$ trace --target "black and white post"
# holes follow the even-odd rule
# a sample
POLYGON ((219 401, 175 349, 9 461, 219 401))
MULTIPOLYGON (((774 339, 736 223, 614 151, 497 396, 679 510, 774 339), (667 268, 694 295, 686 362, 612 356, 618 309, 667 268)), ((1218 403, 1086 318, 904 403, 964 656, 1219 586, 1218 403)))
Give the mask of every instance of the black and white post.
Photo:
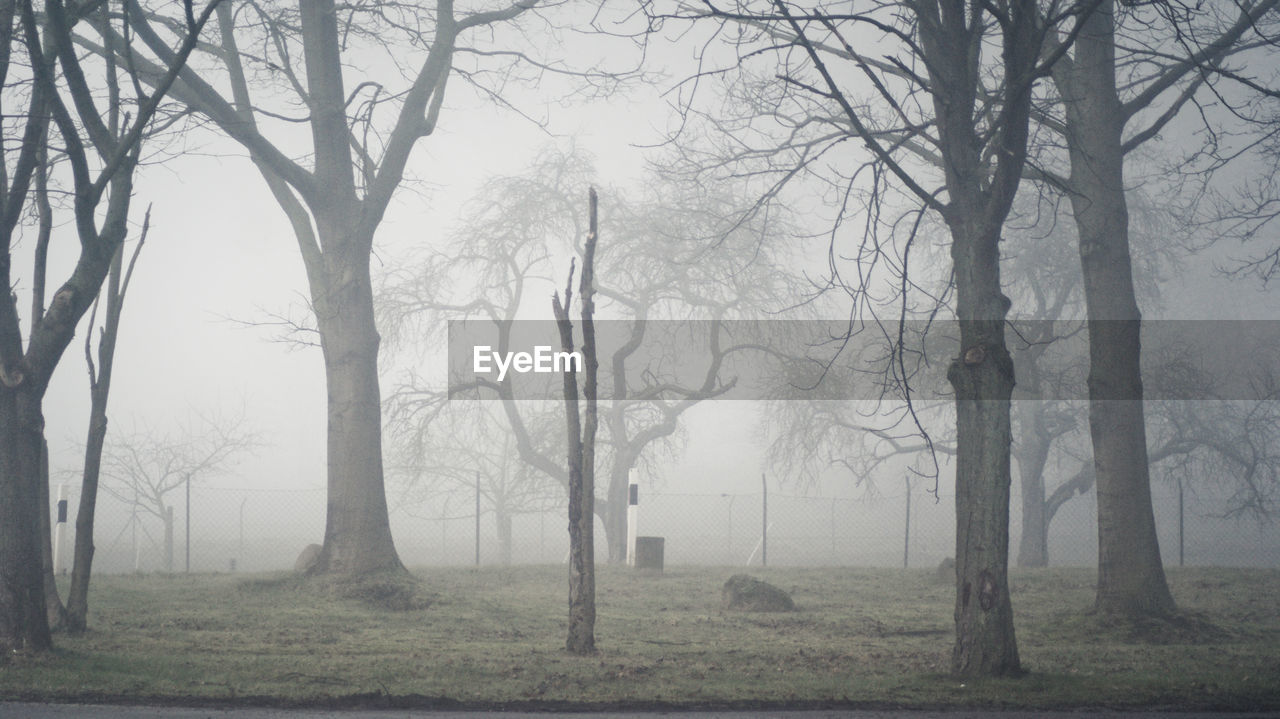
POLYGON ((638 529, 638 483, 633 479, 629 479, 627 517, 627 554, 626 561, 628 566, 634 567, 638 529))
POLYGON ((53 565, 55 574, 64 575, 68 572, 68 555, 66 541, 68 518, 67 484, 61 484, 59 488, 57 506, 57 518, 53 541, 53 565))

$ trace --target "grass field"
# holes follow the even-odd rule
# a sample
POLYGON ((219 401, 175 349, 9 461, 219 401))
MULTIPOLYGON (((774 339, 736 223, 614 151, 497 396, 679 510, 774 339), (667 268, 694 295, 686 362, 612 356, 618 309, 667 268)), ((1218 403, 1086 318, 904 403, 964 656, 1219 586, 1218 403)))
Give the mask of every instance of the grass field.
POLYGON ((0 699, 252 704, 554 706, 566 703, 644 706, 750 704, 1057 707, 1091 706, 1280 709, 1280 571, 1205 568, 1171 570, 1169 581, 1183 611, 1173 622, 1107 623, 1087 612, 1093 593, 1091 569, 1016 571, 1011 578, 1020 650, 1028 675, 1018 679, 961 682, 945 674, 952 636, 953 589, 927 571, 852 569, 770 569, 751 572, 791 592, 798 610, 781 615, 721 612, 718 592, 733 569, 678 567, 654 577, 602 566, 598 584, 597 657, 579 658, 563 652, 567 592, 564 566, 433 570, 418 571, 432 602, 425 608, 389 612, 285 575, 104 576, 95 579, 90 632, 79 638, 59 635, 52 656, 12 659, 0 668, 0 699))

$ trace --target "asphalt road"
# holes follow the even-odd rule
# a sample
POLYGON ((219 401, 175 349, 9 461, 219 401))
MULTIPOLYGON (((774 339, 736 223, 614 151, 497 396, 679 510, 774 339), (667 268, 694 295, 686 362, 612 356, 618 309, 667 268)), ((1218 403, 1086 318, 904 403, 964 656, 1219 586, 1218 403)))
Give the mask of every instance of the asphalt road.
POLYGON ((391 710, 361 710, 229 709, 207 709, 56 704, 0 703, 0 719, 344 719, 551 719, 558 716, 576 719, 653 719, 673 715, 683 719, 976 719, 995 716, 999 719, 1080 719, 1084 717, 1113 717, 1117 719, 1257 719, 1261 717, 1280 717, 1280 713, 1157 712, 1094 710, 1040 712, 1021 711, 995 712, 988 710, 921 711, 909 710, 788 711, 602 712, 569 713, 549 712, 447 712, 391 710))

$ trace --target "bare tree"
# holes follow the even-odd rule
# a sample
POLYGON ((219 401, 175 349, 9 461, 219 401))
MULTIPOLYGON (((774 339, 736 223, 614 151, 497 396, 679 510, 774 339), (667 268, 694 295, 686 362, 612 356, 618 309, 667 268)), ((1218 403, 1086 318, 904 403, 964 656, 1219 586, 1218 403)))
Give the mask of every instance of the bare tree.
MULTIPOLYGON (((594 508, 605 529, 610 562, 625 559, 627 486, 630 473, 673 445, 683 413, 701 401, 722 395, 734 380, 727 359, 746 348, 717 322, 784 309, 798 282, 782 260, 787 226, 780 216, 735 225, 725 209, 729 201, 725 193, 653 182, 648 197, 629 203, 622 191, 609 192, 602 229, 615 240, 601 247, 596 263, 595 285, 610 342, 600 346, 605 367, 599 454, 604 480, 594 508), (673 332, 655 329, 662 320, 689 322, 703 331, 679 344, 673 332), (699 363, 695 370, 675 374, 663 366, 691 360, 699 363)), ((389 337, 428 336, 443 329, 443 319, 468 319, 492 324, 503 348, 535 285, 550 282, 550 259, 568 250, 560 240, 568 235, 581 253, 586 221, 570 199, 586 191, 594 173, 582 154, 547 151, 519 176, 496 178, 483 188, 458 240, 451 249, 389 274, 379 299, 389 337)), ((561 459, 563 443, 538 430, 546 407, 525 398, 515 377, 469 388, 454 386, 455 397, 498 398, 523 459, 567 487, 569 471, 561 459)), ((448 399, 436 379, 413 376, 392 396, 392 422, 419 421, 448 399)))
POLYGON ((0 304, 0 480, 0 602, 0 651, 47 649, 51 645, 46 605, 41 578, 41 535, 37 518, 48 510, 39 504, 43 447, 43 399, 48 383, 81 318, 91 306, 128 231, 128 219, 142 142, 179 69, 184 65, 216 3, 207 4, 198 14, 190 0, 183 3, 185 19, 175 30, 177 50, 166 46, 168 60, 157 67, 152 94, 145 93, 132 75, 132 66, 107 62, 100 67, 83 64, 73 45, 72 32, 108 34, 114 32, 111 3, 68 6, 56 1, 46 2, 40 17, 29 0, 0 6, 0 79, 6 116, 18 122, 7 124, 5 151, 5 172, 0 184, 0 240, 3 244, 0 278, 6 287, 15 287, 13 255, 17 231, 37 167, 47 163, 46 138, 55 131, 66 160, 79 253, 73 269, 45 307, 46 268, 37 252, 35 311, 25 341, 20 327, 16 293, 6 293, 0 304), (24 48, 30 62, 12 62, 14 49, 24 48), (89 73, 102 71, 97 85, 90 84, 89 73))
MULTIPOLYGON (((598 425, 597 396, 598 361, 594 325, 594 262, 598 238, 597 199, 595 189, 589 191, 589 215, 579 290, 582 324, 582 353, 584 357, 583 408, 580 415, 576 371, 571 364, 563 374, 564 400, 566 417, 569 477, 569 525, 570 547, 569 597, 569 622, 566 649, 576 655, 595 654, 595 625, 594 502, 595 448, 598 425)), ((563 296, 553 294, 552 307, 564 352, 574 353, 574 334, 569 312, 571 307, 573 272, 572 263, 563 296)))
POLYGON ((137 260, 146 241, 150 225, 149 207, 126 269, 124 262, 124 246, 117 250, 108 277, 90 316, 90 331, 86 334, 84 352, 89 377, 91 403, 80 498, 76 516, 76 529, 71 581, 63 622, 68 631, 77 634, 87 628, 88 594, 94 550, 93 538, 100 469, 108 424, 107 411, 117 343, 124 302, 137 260), (98 306, 105 302, 103 323, 99 331, 96 364, 93 355, 93 334, 98 306))
MULTIPOLYGON (((774 75, 813 109, 807 117, 829 134, 808 147, 793 138, 790 143, 807 167, 815 150, 843 138, 854 138, 871 154, 870 193, 875 207, 889 177, 926 210, 939 213, 949 228, 956 293, 955 310, 960 326, 960 355, 952 361, 948 375, 955 392, 957 439, 957 516, 956 637, 951 668, 957 675, 1007 675, 1021 672, 1007 587, 1010 415, 1013 369, 1003 330, 1009 303, 1000 280, 999 241, 1023 172, 1034 84, 1061 54, 1044 48, 1045 33, 1077 16, 1081 6, 1052 2, 1043 17, 1035 2, 922 2, 806 7, 778 0, 767 4, 736 3, 725 10, 711 3, 683 14, 760 28, 753 46, 728 36, 743 62, 764 54, 782 61, 774 75), (909 143, 925 144, 940 158, 941 187, 926 188, 903 155, 909 143), (887 62, 857 49, 861 31, 878 32, 887 43, 887 62), (876 105, 869 105, 854 95, 851 78, 866 78, 876 105), (985 83, 997 84, 991 100, 979 100, 985 83), (984 62, 990 47, 999 47, 999 58, 984 62)), ((802 103, 790 99, 789 110, 802 103)))
POLYGON ((1089 418, 1098 494, 1099 567, 1096 606, 1102 612, 1129 614, 1163 614, 1175 609, 1165 578, 1152 511, 1140 361, 1140 312, 1134 287, 1124 175, 1127 154, 1156 136, 1191 101, 1248 34, 1256 32, 1258 20, 1277 6, 1275 2, 1240 3, 1225 28, 1198 47, 1181 32, 1177 10, 1158 5, 1150 11, 1132 10, 1134 31, 1144 37, 1135 50, 1121 50, 1121 18, 1115 1, 1106 0, 1081 23, 1072 53, 1051 38, 1051 46, 1062 56, 1051 72, 1063 113, 1038 113, 1042 125, 1057 130, 1067 145, 1070 169, 1066 175, 1042 175, 1064 190, 1072 204, 1078 235, 1090 343, 1089 418), (1164 20, 1166 43, 1148 51, 1151 26, 1164 20))
MULTIPOLYGON (((402 415, 388 422, 389 460, 388 467, 389 481, 398 500, 392 506, 439 504, 440 496, 473 498, 478 492, 484 504, 481 511, 491 511, 499 545, 499 560, 508 565, 513 557, 513 519, 520 514, 549 511, 563 492, 562 485, 521 460, 500 408, 492 403, 451 402, 421 421, 413 421, 402 415)), ((545 426, 552 426, 549 417, 545 426)))
MULTIPOLYGON (((323 550, 313 572, 350 576, 379 571, 404 571, 390 535, 383 474, 378 359, 380 337, 375 326, 370 261, 375 234, 396 190, 404 181, 413 149, 438 127, 450 78, 457 77, 503 105, 503 85, 519 67, 528 68, 531 76, 572 75, 594 88, 608 90, 620 77, 603 72, 573 72, 560 62, 533 60, 520 45, 505 47, 495 42, 501 27, 525 21, 551 27, 535 0, 499 4, 478 2, 464 12, 450 0, 441 0, 429 8, 389 2, 340 6, 331 0, 225 5, 218 13, 219 41, 202 47, 201 65, 183 73, 172 94, 244 147, 292 226, 307 273, 310 297, 325 363, 328 404, 327 460, 329 501, 323 550), (289 140, 298 126, 309 129, 310 149, 303 161, 289 140), (352 88, 347 81, 358 66, 373 70, 352 88), (386 88, 383 78, 404 77, 402 87, 386 88)), ((160 3, 152 12, 129 0, 131 27, 156 59, 133 58, 149 77, 170 55, 163 37, 177 22, 160 3)), ((117 35, 105 46, 118 55, 123 51, 123 38, 117 35)))
POLYGON ((1153 414, 1153 440, 1150 455, 1153 465, 1165 475, 1194 488, 1198 487, 1225 495, 1213 514, 1223 518, 1252 520, 1260 523, 1274 521, 1280 511, 1280 414, 1275 397, 1258 400, 1157 401, 1153 414))
POLYGON ((101 487, 113 496, 150 514, 162 522, 164 528, 165 571, 173 572, 174 518, 171 494, 182 489, 189 499, 191 484, 225 472, 244 454, 253 451, 260 443, 257 435, 245 427, 244 419, 198 416, 195 421, 175 424, 169 432, 160 432, 148 428, 136 429, 128 435, 115 435, 103 448, 101 473, 105 481, 101 487))

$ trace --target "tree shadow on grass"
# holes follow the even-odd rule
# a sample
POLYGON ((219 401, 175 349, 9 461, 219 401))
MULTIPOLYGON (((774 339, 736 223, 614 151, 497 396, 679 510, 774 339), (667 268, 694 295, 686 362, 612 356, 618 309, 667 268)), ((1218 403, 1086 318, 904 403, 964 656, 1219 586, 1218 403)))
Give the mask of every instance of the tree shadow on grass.
POLYGON ((1102 641, 1109 641, 1128 644, 1175 645, 1202 645, 1219 643, 1233 639, 1233 634, 1212 621, 1208 614, 1199 611, 1180 609, 1172 612, 1157 614, 1109 614, 1090 610, 1081 617, 1081 628, 1089 630, 1102 641))

